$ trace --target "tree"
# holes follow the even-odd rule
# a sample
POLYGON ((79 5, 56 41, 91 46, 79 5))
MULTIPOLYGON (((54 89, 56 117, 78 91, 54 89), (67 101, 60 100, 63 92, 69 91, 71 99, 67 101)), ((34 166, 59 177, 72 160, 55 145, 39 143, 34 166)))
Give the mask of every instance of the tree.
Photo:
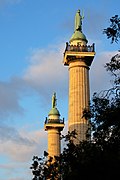
POLYGON ((110 19, 110 23, 111 23, 109 27, 105 29, 104 29, 103 33, 105 33, 106 34, 108 39, 110 38, 111 39, 111 43, 116 42, 118 42, 120 37, 120 17, 117 15, 116 15, 111 18, 110 19))
MULTIPOLYGON (((83 115, 86 119, 90 119, 92 136, 91 141, 83 141, 76 145, 73 143, 73 139, 77 137, 75 131, 69 132, 66 136, 62 136, 66 143, 66 147, 63 150, 59 157, 55 157, 55 161, 53 163, 52 158, 48 158, 48 153, 45 152, 43 157, 39 159, 36 155, 33 159, 33 163, 31 167, 33 174, 33 180, 42 180, 46 179, 55 180, 60 180, 86 179, 98 179, 96 180, 105 179, 117 179, 120 175, 119 166, 120 168, 120 55, 118 54, 111 58, 110 62, 105 65, 106 70, 111 73, 112 81, 112 85, 110 89, 102 91, 102 92, 94 94, 90 105, 90 110, 84 110, 83 115)), ((112 43, 117 41, 120 35, 120 19, 116 16, 111 18, 112 25, 103 32, 109 37, 107 38, 112 38, 112 43)))

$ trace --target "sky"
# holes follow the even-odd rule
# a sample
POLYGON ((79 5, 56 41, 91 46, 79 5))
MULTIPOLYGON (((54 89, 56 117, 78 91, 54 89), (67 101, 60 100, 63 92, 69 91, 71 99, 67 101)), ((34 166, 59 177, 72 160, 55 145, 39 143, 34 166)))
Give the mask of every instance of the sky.
POLYGON ((105 70, 104 66, 117 51, 119 48, 119 44, 112 44, 103 33, 103 29, 109 27, 109 19, 113 16, 119 14, 120 0, 83 0, 59 0, 61 1, 51 0, 46 1, 38 0, 0 0, 0 180, 28 180, 32 179, 32 174, 29 168, 32 162, 32 157, 35 155, 42 156, 45 149, 47 152, 47 133, 44 129, 44 122, 51 108, 51 97, 55 91, 57 95, 57 107, 61 115, 61 118, 65 117, 65 127, 63 133, 67 133, 68 103, 68 67, 63 66, 63 55, 66 42, 69 42, 74 30, 74 18, 77 10, 80 9, 84 15, 83 26, 83 32, 87 38, 89 44, 95 43, 95 48, 96 54, 93 62, 90 68, 90 91, 91 99, 94 92, 99 92, 110 87, 110 75, 105 70))

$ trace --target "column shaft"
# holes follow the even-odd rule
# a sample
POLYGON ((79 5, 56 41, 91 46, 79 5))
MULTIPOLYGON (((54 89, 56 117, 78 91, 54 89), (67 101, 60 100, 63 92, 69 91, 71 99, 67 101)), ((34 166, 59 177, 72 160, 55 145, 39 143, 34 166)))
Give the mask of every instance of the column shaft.
POLYGON ((80 59, 77 61, 70 62, 69 67, 69 108, 68 121, 69 131, 71 131, 76 130, 77 134, 78 141, 81 141, 86 139, 86 132, 88 128, 88 122, 85 118, 81 117, 83 116, 83 110, 89 106, 90 93, 89 92, 89 68, 85 63, 85 62, 80 59))
POLYGON ((60 133, 58 129, 56 128, 52 129, 49 129, 48 132, 48 150, 49 156, 54 157, 55 156, 59 156, 60 154, 61 149, 60 146, 60 133))

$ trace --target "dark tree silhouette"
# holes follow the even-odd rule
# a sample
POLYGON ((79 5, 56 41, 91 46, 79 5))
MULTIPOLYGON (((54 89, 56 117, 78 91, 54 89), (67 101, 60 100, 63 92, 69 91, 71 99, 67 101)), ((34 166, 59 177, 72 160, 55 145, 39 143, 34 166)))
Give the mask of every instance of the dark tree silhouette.
POLYGON ((110 19, 110 23, 111 23, 109 27, 105 29, 104 29, 103 33, 105 33, 106 34, 108 39, 111 39, 111 43, 116 42, 118 42, 120 37, 120 17, 117 15, 116 15, 111 18, 110 19))

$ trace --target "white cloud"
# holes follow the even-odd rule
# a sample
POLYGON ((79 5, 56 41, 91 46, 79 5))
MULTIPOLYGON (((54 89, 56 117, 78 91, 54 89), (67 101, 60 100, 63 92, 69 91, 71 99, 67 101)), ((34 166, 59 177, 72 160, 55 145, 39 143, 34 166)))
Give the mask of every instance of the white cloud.
POLYGON ((19 131, 16 130, 11 127, 4 127, 2 132, 1 133, 1 128, 0 130, 1 134, 0 135, 1 140, 0 143, 0 153, 2 156, 7 158, 9 160, 5 163, 0 162, 0 167, 5 175, 3 179, 1 180, 6 180, 6 176, 7 178, 7 180, 11 180, 17 179, 22 180, 26 179, 27 180, 31 178, 32 176, 31 170, 29 169, 31 165, 33 156, 35 155, 39 156, 39 157, 43 155, 44 150, 48 151, 47 150, 47 134, 43 129, 38 131, 35 130, 30 132, 22 129, 19 131), (6 132, 3 133, 3 130, 4 131, 6 132))
POLYGON ((25 74, 24 75, 24 80, 26 81, 41 94, 46 94, 46 95, 50 93, 51 94, 55 91, 59 92, 61 94, 65 93, 65 91, 67 87, 66 83, 68 75, 67 69, 64 67, 62 62, 63 60, 63 46, 61 49, 61 45, 56 45, 56 47, 49 48, 43 49, 45 50, 38 49, 33 52, 31 57, 30 58, 30 64, 26 70, 25 74), (59 48, 56 48, 57 47, 59 48))
POLYGON ((3 130, 0 135, 1 140, 0 143, 0 153, 6 155, 11 159, 14 161, 21 162, 26 162, 30 160, 33 156, 34 155, 39 155, 43 154, 44 150, 45 150, 47 145, 46 141, 47 139, 47 135, 44 131, 44 130, 30 132, 24 131, 19 132, 12 128, 4 127, 3 130), (4 130, 4 134, 3 132, 4 130))
MULTIPOLYGON (((68 92, 68 67, 64 67, 63 62, 62 64, 63 59, 64 45, 62 44, 57 44, 53 46, 55 47, 49 47, 45 49, 39 49, 32 51, 31 56, 29 56, 28 61, 29 63, 27 68, 26 68, 22 77, 12 77, 10 81, 8 82, 0 82, 0 100, 1 98, 0 105, 0 120, 6 119, 11 116, 20 115, 24 115, 25 111, 25 110, 21 105, 20 103, 21 99, 24 100, 24 97, 27 95, 31 96, 34 92, 37 92, 36 95, 39 99, 40 104, 41 102, 41 107, 43 107, 43 103, 48 106, 48 100, 50 104, 51 102, 51 97, 54 91, 58 94, 58 98, 65 104, 67 104, 68 92)), ((101 54, 99 53, 96 54, 92 64, 90 68, 90 86, 91 94, 96 91, 102 90, 108 88, 109 85, 110 87, 110 82, 109 84, 110 78, 108 72, 105 71, 104 64, 117 52, 102 52, 101 54)))
POLYGON ((112 57, 116 54, 117 54, 117 51, 106 51, 98 54, 96 54, 95 59, 94 59, 90 69, 90 83, 91 95, 95 92, 99 92, 103 90, 105 90, 111 87, 111 82, 110 84, 111 77, 109 73, 108 73, 104 67, 107 61, 108 63, 112 57))
POLYGON ((38 50, 34 50, 32 54, 29 58, 29 62, 28 66, 25 71, 23 77, 11 77, 10 81, 8 82, 0 82, 0 100, 1 98, 0 105, 0 121, 10 118, 10 116, 20 115, 24 115, 25 111, 25 109, 21 106, 20 101, 27 95, 31 96, 32 95, 36 92, 38 93, 36 94, 40 99, 41 105, 42 105, 44 101, 47 105, 48 103, 48 99, 50 99, 54 91, 56 91, 58 95, 59 93, 59 98, 63 100, 67 95, 68 91, 68 71, 66 67, 64 67, 62 62, 63 60, 63 53, 64 49, 62 44, 58 44, 57 45, 53 47, 49 47, 43 50, 39 49, 38 50))

